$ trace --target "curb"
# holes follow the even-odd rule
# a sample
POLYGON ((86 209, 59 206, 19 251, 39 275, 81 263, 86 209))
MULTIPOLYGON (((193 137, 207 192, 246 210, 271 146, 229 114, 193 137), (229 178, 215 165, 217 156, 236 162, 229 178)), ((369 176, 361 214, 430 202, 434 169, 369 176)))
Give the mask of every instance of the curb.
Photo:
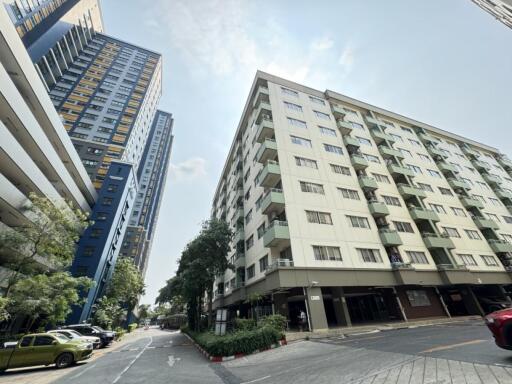
POLYGON ((185 335, 192 343, 206 358, 212 362, 219 363, 229 361, 251 355, 266 351, 287 345, 287 341, 284 339, 275 344, 272 344, 269 348, 256 350, 249 354, 241 353, 229 356, 212 356, 205 350, 186 333, 181 332, 181 334, 185 335))

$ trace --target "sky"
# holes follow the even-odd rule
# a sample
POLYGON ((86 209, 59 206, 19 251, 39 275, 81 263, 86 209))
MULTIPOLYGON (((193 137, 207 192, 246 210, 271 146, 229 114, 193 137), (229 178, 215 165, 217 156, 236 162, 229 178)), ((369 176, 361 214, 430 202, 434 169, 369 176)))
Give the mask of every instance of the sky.
POLYGON ((512 156, 512 107, 510 102, 512 57, 512 31, 469 0, 340 0, 336 1, 266 0, 151 0, 101 0, 106 34, 158 52, 163 55, 163 91, 159 108, 174 114, 174 139, 170 167, 146 277, 146 294, 140 303, 153 303, 158 291, 175 272, 182 249, 198 232, 201 222, 209 217, 213 195, 255 74, 258 69, 323 91, 329 89, 495 147, 512 156))

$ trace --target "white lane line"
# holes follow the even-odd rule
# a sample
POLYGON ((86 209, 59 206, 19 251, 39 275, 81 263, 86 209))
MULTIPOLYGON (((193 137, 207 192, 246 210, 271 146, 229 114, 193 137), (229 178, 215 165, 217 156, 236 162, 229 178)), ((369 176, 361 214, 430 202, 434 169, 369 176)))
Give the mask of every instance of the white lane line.
POLYGON ((125 368, 114 380, 112 383, 113 384, 117 383, 120 379, 123 374, 128 370, 150 345, 151 344, 153 340, 152 336, 148 336, 150 337, 150 342, 145 346, 142 349, 136 356, 125 368))
POLYGON ((271 377, 270 375, 263 377, 253 380, 241 383, 242 384, 249 384, 265 380, 271 377))
POLYGON ((75 375, 71 377, 71 379, 75 379, 79 377, 84 374, 84 373, 88 371, 96 366, 96 364, 92 364, 94 365, 89 366, 81 371, 75 375))

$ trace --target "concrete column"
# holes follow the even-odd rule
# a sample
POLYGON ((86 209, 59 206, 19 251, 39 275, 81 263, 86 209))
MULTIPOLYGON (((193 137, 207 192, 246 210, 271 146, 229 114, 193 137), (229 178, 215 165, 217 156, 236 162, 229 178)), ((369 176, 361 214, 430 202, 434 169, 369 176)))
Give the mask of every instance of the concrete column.
POLYGON ((406 315, 403 307, 395 287, 392 288, 394 298, 396 301, 396 303, 400 311, 400 313, 402 317, 405 322, 408 322, 408 319, 406 315))
POLYGON ((465 286, 461 288, 461 292, 463 299, 464 303, 470 314, 485 316, 485 313, 482 308, 478 300, 471 287, 472 286, 465 286))
POLYGON ((313 331, 323 330, 328 329, 328 327, 323 300, 322 292, 320 287, 307 287, 306 290, 307 297, 306 299, 308 308, 308 318, 310 322, 310 329, 313 331))
POLYGON ((446 314, 450 319, 451 317, 451 315, 445 302, 438 288, 436 287, 434 287, 436 293, 446 314))
POLYGON ((339 287, 335 287, 337 288, 332 288, 332 292, 333 302, 337 324, 340 326, 352 326, 352 324, 347 304, 344 295, 343 288, 339 287))

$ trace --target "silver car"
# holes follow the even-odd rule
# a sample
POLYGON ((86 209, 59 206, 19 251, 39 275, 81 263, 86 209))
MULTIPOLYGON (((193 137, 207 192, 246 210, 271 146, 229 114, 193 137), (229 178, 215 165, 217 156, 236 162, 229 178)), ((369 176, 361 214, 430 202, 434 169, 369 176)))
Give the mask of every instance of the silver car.
POLYGON ((54 330, 48 331, 48 333, 59 334, 67 337, 70 339, 79 339, 92 343, 94 348, 95 349, 99 348, 101 344, 101 341, 99 337, 91 336, 84 336, 78 332, 74 330, 66 329, 56 329, 58 330, 54 330))

